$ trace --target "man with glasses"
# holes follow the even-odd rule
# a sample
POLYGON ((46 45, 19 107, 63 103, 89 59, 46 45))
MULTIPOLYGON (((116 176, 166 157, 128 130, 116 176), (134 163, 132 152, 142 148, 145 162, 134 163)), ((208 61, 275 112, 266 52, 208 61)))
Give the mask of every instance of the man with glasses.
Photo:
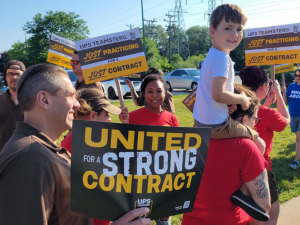
POLYGON ((85 88, 95 87, 103 91, 104 93, 104 89, 103 86, 100 82, 96 82, 91 84, 85 84, 85 83, 81 66, 79 59, 78 52, 76 51, 74 51, 74 53, 72 57, 71 62, 72 69, 74 74, 78 76, 78 80, 76 82, 74 86, 76 90, 79 90, 85 88))
POLYGON ((16 92, 17 82, 20 77, 26 69, 24 64, 22 62, 15 60, 10 60, 5 64, 3 76, 4 85, 8 87, 8 90, 2 95, 0 95, 0 152, 3 147, 12 135, 16 127, 16 121, 23 121, 24 117, 22 111, 21 113, 20 107, 18 103, 17 94, 16 92))

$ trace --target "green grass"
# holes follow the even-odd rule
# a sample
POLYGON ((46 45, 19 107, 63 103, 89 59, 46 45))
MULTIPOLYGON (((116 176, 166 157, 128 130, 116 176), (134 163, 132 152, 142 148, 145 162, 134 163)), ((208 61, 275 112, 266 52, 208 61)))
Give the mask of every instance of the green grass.
MULTIPOLYGON (((279 193, 279 197, 280 203, 285 202, 292 198, 300 195, 300 169, 293 171, 291 171, 287 168, 294 159, 295 155, 295 134, 290 132, 290 128, 291 127, 287 126, 284 131, 279 133, 275 133, 273 141, 273 148, 271 154, 272 167, 272 171, 275 173, 275 177, 278 183, 279 193)), ((176 111, 175 115, 177 116, 179 120, 180 126, 185 127, 193 127, 193 121, 192 114, 182 103, 183 99, 187 96, 181 95, 183 96, 173 96, 176 111)), ((139 108, 130 100, 125 101, 125 106, 128 107, 129 112, 139 108)), ((172 216, 172 225, 177 225, 181 224, 182 215, 172 216)), ((120 123, 118 116, 117 116, 112 115, 112 122, 120 123)), ((120 106, 119 102, 113 102, 112 105, 120 106)), ((63 134, 58 142, 59 144, 63 137, 63 134)), ((272 105, 272 107, 276 108, 276 105, 272 105)))

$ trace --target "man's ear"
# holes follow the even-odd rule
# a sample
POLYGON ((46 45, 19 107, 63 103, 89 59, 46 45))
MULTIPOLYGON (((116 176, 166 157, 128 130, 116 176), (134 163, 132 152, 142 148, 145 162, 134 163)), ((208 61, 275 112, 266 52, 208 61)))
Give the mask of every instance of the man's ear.
POLYGON ((216 29, 212 27, 214 26, 210 26, 209 31, 209 33, 212 39, 214 36, 215 30, 216 29))
POLYGON ((45 91, 42 90, 38 92, 36 96, 36 99, 39 106, 44 109, 47 110, 50 108, 49 100, 50 100, 49 98, 51 97, 50 93, 49 93, 45 91))

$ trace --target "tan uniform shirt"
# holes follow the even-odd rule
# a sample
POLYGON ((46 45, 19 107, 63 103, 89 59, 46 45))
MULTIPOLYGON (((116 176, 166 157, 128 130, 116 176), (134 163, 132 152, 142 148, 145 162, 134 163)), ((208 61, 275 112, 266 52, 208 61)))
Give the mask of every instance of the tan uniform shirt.
POLYGON ((6 142, 7 142, 12 135, 14 130, 15 130, 17 121, 21 121, 21 123, 24 119, 24 116, 20 108, 20 105, 16 105, 14 101, 11 99, 11 95, 8 89, 4 94, 0 95, 0 151, 1 151, 6 142))
MULTIPOLYGON (((173 100, 173 98, 172 94, 168 91, 167 90, 166 95, 164 100, 164 104, 163 107, 168 111, 174 114, 175 112, 175 108, 173 100)), ((139 106, 143 106, 146 105, 145 99, 143 95, 141 94, 137 99, 137 103, 139 106)))
POLYGON ((92 225, 92 220, 80 215, 72 214, 70 203, 70 155, 65 149, 58 146, 48 137, 38 130, 25 123, 18 122, 16 129, 8 142, 0 153, 0 224, 3 225, 63 225, 92 225))
POLYGON ((91 84, 85 84, 85 81, 84 80, 80 82, 78 81, 80 80, 77 80, 74 86, 75 89, 78 90, 85 88, 89 88, 94 87, 99 89, 103 91, 104 92, 105 92, 103 87, 101 83, 100 82, 96 82, 91 84))

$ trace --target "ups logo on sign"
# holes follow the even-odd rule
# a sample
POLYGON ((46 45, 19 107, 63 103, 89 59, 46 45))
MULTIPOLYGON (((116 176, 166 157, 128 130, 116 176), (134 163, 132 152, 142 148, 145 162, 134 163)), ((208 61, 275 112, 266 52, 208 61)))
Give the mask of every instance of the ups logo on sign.
POLYGON ((149 213, 143 216, 145 217, 149 215, 150 215, 151 211, 152 211, 153 201, 150 199, 139 199, 136 201, 135 202, 134 208, 137 208, 146 207, 150 209, 149 213))

